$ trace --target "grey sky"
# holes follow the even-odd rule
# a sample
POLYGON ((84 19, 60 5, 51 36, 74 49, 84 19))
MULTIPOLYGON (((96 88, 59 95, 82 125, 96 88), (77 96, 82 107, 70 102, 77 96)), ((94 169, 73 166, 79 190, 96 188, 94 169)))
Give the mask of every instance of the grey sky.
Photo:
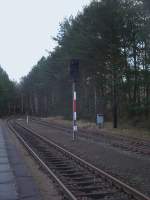
POLYGON ((45 49, 52 50, 55 45, 51 38, 52 36, 56 36, 59 26, 59 22, 61 22, 65 17, 69 17, 71 14, 76 15, 78 10, 82 10, 82 7, 90 2, 91 0, 35 0, 0 0, 0 63, 3 69, 7 72, 11 79, 19 80, 19 78, 27 74, 30 70, 37 62, 43 55, 47 55, 45 49))

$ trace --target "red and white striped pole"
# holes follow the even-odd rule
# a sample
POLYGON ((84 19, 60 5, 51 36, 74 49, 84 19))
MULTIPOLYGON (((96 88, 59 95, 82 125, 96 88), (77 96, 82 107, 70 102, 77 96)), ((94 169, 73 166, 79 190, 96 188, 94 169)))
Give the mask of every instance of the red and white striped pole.
POLYGON ((77 118, 76 103, 76 90, 75 83, 73 80, 73 140, 75 140, 77 135, 77 118))

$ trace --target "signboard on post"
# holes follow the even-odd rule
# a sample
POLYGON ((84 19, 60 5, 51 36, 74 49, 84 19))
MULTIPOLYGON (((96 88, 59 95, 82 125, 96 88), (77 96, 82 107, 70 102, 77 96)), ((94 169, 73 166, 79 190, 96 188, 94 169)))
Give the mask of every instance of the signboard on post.
POLYGON ((77 136, 77 119, 76 104, 76 84, 79 74, 79 60, 75 59, 72 59, 70 62, 70 75, 73 81, 72 84, 73 101, 73 140, 75 140, 77 136))
POLYGON ((100 128, 104 127, 104 115, 102 114, 97 114, 96 118, 96 122, 99 128, 102 127, 100 128))
POLYGON ((79 76, 79 60, 77 59, 72 59, 70 62, 70 75, 74 82, 76 82, 79 76))

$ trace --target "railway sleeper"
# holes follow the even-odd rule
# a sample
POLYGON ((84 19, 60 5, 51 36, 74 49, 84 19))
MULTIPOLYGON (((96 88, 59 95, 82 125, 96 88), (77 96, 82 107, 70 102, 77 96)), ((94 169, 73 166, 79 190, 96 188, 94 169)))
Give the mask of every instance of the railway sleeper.
POLYGON ((57 170, 61 171, 64 170, 62 171, 70 170, 73 168, 69 166, 54 166, 53 169, 57 169, 57 170))
POLYGON ((55 164, 65 164, 65 162, 60 159, 56 158, 56 159, 49 160, 46 158, 45 158, 47 163, 53 164, 57 165, 55 164))
POLYGON ((86 181, 76 182, 77 185, 80 186, 84 187, 89 186, 93 186, 93 184, 94 184, 98 185, 102 183, 99 181, 94 181, 90 180, 92 181, 86 181))
POLYGON ((78 177, 83 176, 83 173, 78 172, 76 173, 71 174, 65 173, 61 173, 62 176, 66 177, 70 177, 70 178, 74 177, 78 177))
POLYGON ((88 193, 95 191, 101 191, 105 189, 103 188, 99 185, 100 186, 96 186, 90 185, 92 186, 83 186, 78 188, 78 190, 88 193))
POLYGON ((91 180, 91 178, 94 182, 94 177, 90 175, 83 177, 77 177, 71 178, 75 181, 83 181, 83 182, 87 180, 91 180))
POLYGON ((112 192, 108 191, 110 192, 104 191, 99 191, 97 192, 93 192, 89 193, 91 192, 87 193, 78 195, 78 194, 76 195, 80 198, 84 198, 84 197, 92 199, 102 199, 106 197, 107 196, 108 197, 113 195, 115 193, 111 191, 112 192))
POLYGON ((58 170, 61 171, 63 173, 64 172, 68 174, 74 174, 79 172, 82 173, 82 171, 78 171, 74 169, 70 168, 71 169, 60 170, 62 169, 58 170))

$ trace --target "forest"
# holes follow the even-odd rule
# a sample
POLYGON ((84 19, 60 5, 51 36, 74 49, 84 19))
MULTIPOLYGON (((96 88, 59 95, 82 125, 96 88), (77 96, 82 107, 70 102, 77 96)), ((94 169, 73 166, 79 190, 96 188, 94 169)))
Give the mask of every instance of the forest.
POLYGON ((0 67, 0 117, 7 115, 11 115, 11 114, 16 112, 19 111, 19 103, 17 107, 17 102, 20 103, 20 100, 18 91, 18 87, 16 83, 10 80, 7 73, 3 70, 1 66, 0 67))
POLYGON ((56 37, 52 38, 58 43, 53 51, 49 52, 49 56, 45 57, 43 56, 26 76, 21 79, 20 83, 16 85, 10 81, 6 73, 0 70, 0 87, 1 91, 0 102, 0 108, 3 113, 19 113, 23 114, 27 113, 36 116, 63 116, 66 118, 72 118, 72 80, 69 71, 70 59, 79 59, 79 77, 77 81, 77 114, 78 119, 84 119, 94 121, 97 113, 101 113, 105 115, 105 120, 113 121, 114 112, 117 113, 119 120, 133 120, 136 124, 140 121, 148 121, 150 116, 150 4, 149 0, 93 0, 90 4, 84 7, 82 11, 78 13, 75 17, 71 16, 60 23, 59 31, 56 37), (8 82, 4 88, 4 82, 8 82), (4 105, 8 108, 4 111, 4 105))

